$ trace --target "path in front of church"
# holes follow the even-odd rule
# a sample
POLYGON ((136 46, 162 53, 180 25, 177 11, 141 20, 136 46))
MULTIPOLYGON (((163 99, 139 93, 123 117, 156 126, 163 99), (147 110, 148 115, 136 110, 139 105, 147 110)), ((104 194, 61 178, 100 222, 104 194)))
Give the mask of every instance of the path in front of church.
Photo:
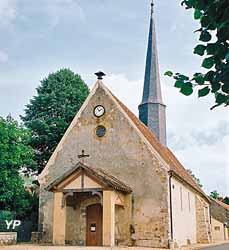
POLYGON ((219 246, 215 246, 203 248, 199 249, 201 250, 229 250, 229 244, 224 244, 219 246))
POLYGON ((89 247, 71 246, 47 246, 27 244, 17 244, 19 245, 3 246, 0 245, 0 250, 129 250, 127 249, 134 250, 151 250, 149 249, 158 250, 166 250, 163 248, 164 249, 154 248, 134 247, 112 247, 114 248, 108 247, 89 247))
MULTIPOLYGON (((4 246, 0 246, 0 250, 129 250, 127 249, 134 250, 151 250, 149 249, 156 250, 164 250, 166 249, 153 248, 133 247, 112 247, 114 248, 106 247, 86 247, 66 246, 50 246, 26 244, 17 244, 19 245, 4 246)), ((184 248, 184 250, 229 250, 229 243, 224 243, 226 244, 221 243, 221 245, 213 246, 206 246, 206 245, 203 247, 198 246, 189 248, 184 248)))

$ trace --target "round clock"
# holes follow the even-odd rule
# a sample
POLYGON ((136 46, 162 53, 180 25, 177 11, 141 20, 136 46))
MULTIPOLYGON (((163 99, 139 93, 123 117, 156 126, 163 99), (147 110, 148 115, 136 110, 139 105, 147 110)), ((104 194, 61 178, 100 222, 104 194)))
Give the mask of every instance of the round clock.
POLYGON ((105 111, 105 108, 101 105, 99 105, 95 107, 94 110, 94 114, 96 117, 100 117, 104 115, 105 111))

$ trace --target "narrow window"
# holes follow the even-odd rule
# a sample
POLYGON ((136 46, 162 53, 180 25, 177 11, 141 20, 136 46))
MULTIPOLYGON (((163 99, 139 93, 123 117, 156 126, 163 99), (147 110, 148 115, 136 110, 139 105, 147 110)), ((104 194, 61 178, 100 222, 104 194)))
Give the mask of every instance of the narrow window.
POLYGON ((188 192, 188 198, 189 212, 191 211, 190 197, 190 192, 188 192))
POLYGON ((183 206, 182 193, 182 187, 180 187, 180 194, 181 208, 181 212, 183 210, 183 206))

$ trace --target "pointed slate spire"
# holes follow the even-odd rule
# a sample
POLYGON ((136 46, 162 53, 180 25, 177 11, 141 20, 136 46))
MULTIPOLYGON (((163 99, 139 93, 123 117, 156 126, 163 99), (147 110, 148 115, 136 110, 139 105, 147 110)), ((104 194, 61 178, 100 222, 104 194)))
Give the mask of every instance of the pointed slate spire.
POLYGON ((139 118, 156 136, 160 142, 164 145, 166 145, 166 119, 165 110, 166 106, 164 104, 162 100, 161 88, 160 79, 158 59, 157 50, 156 38, 156 34, 153 13, 154 4, 152 0, 151 7, 150 26, 149 33, 147 54, 146 63, 144 85, 142 102, 139 106, 139 118))

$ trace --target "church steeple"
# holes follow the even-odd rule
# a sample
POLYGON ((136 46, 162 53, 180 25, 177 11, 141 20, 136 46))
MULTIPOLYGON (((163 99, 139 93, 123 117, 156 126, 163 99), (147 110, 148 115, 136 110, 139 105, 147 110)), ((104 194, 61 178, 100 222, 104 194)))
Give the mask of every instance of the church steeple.
POLYGON ((158 59, 157 51, 156 38, 155 26, 153 14, 154 10, 154 4, 152 0, 151 6, 150 25, 148 42, 148 46, 146 62, 145 73, 144 86, 142 102, 139 106, 139 118, 156 136, 160 142, 164 145, 166 145, 166 119, 165 110, 166 106, 163 103, 162 99, 160 79, 158 59))

